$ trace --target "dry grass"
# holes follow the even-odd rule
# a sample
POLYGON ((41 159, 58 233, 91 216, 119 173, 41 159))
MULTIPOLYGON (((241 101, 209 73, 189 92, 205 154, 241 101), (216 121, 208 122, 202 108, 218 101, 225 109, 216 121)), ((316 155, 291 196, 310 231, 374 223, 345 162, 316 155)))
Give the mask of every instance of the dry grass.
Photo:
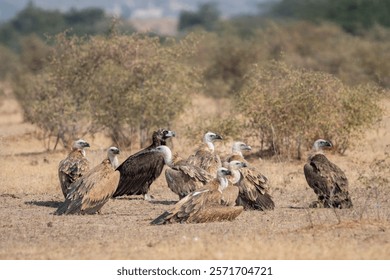
MULTIPOLYGON (((350 180, 354 208, 345 210, 319 209, 306 209, 307 205, 315 198, 314 194, 306 185, 302 169, 303 161, 282 162, 250 158, 251 163, 261 169, 270 178, 272 194, 277 205, 275 211, 263 212, 245 212, 234 221, 208 224, 178 224, 162 226, 149 226, 151 220, 175 202, 176 196, 167 189, 163 175, 151 186, 151 193, 157 200, 153 203, 146 202, 138 197, 110 200, 104 208, 102 215, 84 216, 57 216, 51 215, 62 200, 57 175, 57 164, 67 153, 63 150, 47 153, 43 142, 35 138, 40 132, 33 126, 23 123, 18 104, 8 96, 0 105, 0 180, 0 259, 390 259, 390 207, 390 190, 386 185, 369 188, 357 180, 363 172, 369 172, 368 166, 372 160, 384 156, 384 150, 389 143, 390 115, 388 111, 379 128, 368 132, 365 141, 361 142, 344 156, 329 155, 346 173, 350 180)), ((88 140, 93 146, 87 155, 93 164, 97 164, 105 155, 104 149, 111 144, 104 136, 88 140)), ((174 144, 174 150, 187 156, 191 149, 182 146, 186 141, 180 138, 186 125, 194 120, 182 118, 174 144)), ((197 100, 192 109, 192 117, 197 117, 196 105, 208 104, 216 114, 213 100, 197 100)), ((217 143, 217 149, 227 153, 231 143, 217 143)), ((123 151, 120 160, 124 159, 134 151, 123 151)), ((384 100, 383 107, 390 108, 390 100, 384 100)))

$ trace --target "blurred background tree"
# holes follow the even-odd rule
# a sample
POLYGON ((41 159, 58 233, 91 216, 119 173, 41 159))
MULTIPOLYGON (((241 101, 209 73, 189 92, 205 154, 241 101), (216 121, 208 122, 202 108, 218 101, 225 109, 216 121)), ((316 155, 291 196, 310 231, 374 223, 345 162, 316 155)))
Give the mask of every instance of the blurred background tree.
POLYGON ((149 33, 135 35, 131 23, 122 19, 111 20, 100 8, 72 9, 66 12, 44 10, 30 3, 12 19, 0 25, 0 79, 12 79, 14 92, 25 112, 25 119, 39 125, 50 137, 54 136, 66 145, 71 138, 87 133, 104 132, 119 146, 128 146, 138 139, 142 146, 150 135, 150 130, 158 126, 171 126, 189 105, 195 94, 202 94, 220 104, 215 115, 193 116, 195 120, 186 131, 189 138, 198 140, 204 129, 215 130, 232 138, 252 137, 253 143, 257 143, 262 151, 271 150, 273 154, 291 157, 300 157, 301 151, 309 147, 314 137, 330 137, 337 145, 339 152, 343 153, 351 144, 350 138, 359 136, 365 128, 379 118, 380 108, 376 107, 379 98, 387 97, 390 85, 390 46, 389 1, 349 0, 323 0, 319 1, 299 0, 286 1, 282 0, 260 5, 256 13, 225 18, 215 3, 203 3, 194 11, 181 11, 178 20, 178 33, 176 37, 156 36, 149 33), (326 110, 309 115, 310 107, 318 103, 326 110), (301 123, 305 126, 305 133, 295 125, 301 123), (338 106, 327 108, 329 99, 338 106), (328 110, 332 116, 325 116, 328 110))

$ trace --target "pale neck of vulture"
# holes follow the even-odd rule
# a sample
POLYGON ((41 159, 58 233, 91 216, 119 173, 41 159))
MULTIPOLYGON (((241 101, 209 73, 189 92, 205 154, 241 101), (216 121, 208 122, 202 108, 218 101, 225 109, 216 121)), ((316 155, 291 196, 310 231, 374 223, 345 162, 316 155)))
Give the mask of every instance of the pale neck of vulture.
POLYGON ((239 170, 234 170, 234 169, 232 170, 231 168, 232 177, 231 181, 234 185, 235 184, 240 180, 241 176, 241 174, 239 170))
POLYGON ((173 164, 173 158, 172 153, 170 149, 164 149, 163 153, 162 153, 163 155, 165 164, 171 167, 173 164))
POLYGON ((117 156, 113 154, 109 154, 108 157, 111 164, 113 168, 114 169, 115 169, 119 166, 119 162, 117 156))
POLYGON ((220 183, 218 190, 221 192, 226 188, 228 187, 228 184, 229 182, 227 178, 223 176, 224 177, 219 177, 218 179, 220 183))
POLYGON ((210 150, 210 151, 214 152, 214 148, 215 150, 213 142, 211 141, 205 136, 203 141, 207 146, 210 150))

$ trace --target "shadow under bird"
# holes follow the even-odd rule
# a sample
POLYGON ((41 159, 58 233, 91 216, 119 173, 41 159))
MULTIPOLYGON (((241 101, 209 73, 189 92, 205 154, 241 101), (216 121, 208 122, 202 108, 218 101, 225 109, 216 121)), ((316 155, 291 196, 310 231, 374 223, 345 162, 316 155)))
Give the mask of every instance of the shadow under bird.
POLYGON ((335 164, 328 160, 324 153, 324 148, 332 149, 332 144, 328 140, 318 139, 313 143, 313 153, 308 157, 308 161, 304 166, 304 172, 307 183, 314 190, 318 200, 311 203, 309 207, 314 208, 351 208, 353 205, 348 191, 349 185, 348 180, 344 172, 335 164))
POLYGON ((59 215, 66 214, 96 214, 112 196, 118 185, 120 175, 118 171, 115 170, 118 165, 118 161, 117 156, 120 152, 118 148, 114 147, 110 147, 107 151, 107 158, 105 159, 99 164, 85 174, 78 180, 71 185, 69 192, 64 202, 60 205, 55 214, 59 215))
POLYGON ((181 199, 192 192, 203 187, 207 183, 214 178, 211 174, 199 167, 193 165, 182 159, 177 156, 173 156, 171 151, 169 147, 165 146, 160 146, 155 149, 163 155, 165 163, 168 167, 165 171, 165 176, 167 184, 171 191, 178 195, 180 200, 181 199))
POLYGON ((73 142, 71 151, 66 158, 60 161, 58 169, 58 175, 62 192, 65 198, 68 194, 70 185, 76 181, 90 169, 90 164, 86 156, 85 148, 90 147, 89 143, 82 139, 73 142))
POLYGON ((246 166, 248 167, 240 169, 240 174, 241 172, 243 178, 237 184, 239 190, 239 194, 236 202, 238 206, 239 205, 243 206, 245 210, 260 210, 258 211, 272 210, 275 208, 275 204, 271 196, 268 192, 268 178, 264 175, 256 168, 250 165, 244 158, 242 151, 251 150, 251 147, 247 145, 243 142, 234 142, 232 148, 232 154, 228 156, 225 160, 224 165, 226 165, 230 162, 236 160, 244 162, 248 165, 246 166))
POLYGON ((187 159, 188 163, 199 167, 205 170, 214 176, 217 172, 218 168, 222 167, 221 160, 219 156, 215 151, 214 141, 224 139, 219 135, 212 132, 205 133, 203 138, 203 142, 193 154, 187 159))
POLYGON ((173 208, 159 216, 150 223, 154 225, 160 225, 170 223, 201 223, 221 221, 230 221, 234 219, 243 212, 243 207, 239 206, 226 206, 223 202, 223 192, 225 188, 227 188, 229 183, 227 177, 232 173, 227 169, 222 167, 217 170, 217 177, 212 180, 202 189, 193 192, 189 194, 174 205, 173 208))
POLYGON ((117 169, 120 173, 120 180, 117 188, 113 196, 113 197, 117 197, 125 195, 143 195, 145 200, 151 200, 152 198, 148 193, 151 185, 160 175, 164 166, 164 159, 163 155, 155 150, 155 148, 161 145, 166 145, 166 140, 175 136, 175 132, 164 129, 160 129, 154 132, 153 132, 151 145, 144 149, 128 157, 117 169))

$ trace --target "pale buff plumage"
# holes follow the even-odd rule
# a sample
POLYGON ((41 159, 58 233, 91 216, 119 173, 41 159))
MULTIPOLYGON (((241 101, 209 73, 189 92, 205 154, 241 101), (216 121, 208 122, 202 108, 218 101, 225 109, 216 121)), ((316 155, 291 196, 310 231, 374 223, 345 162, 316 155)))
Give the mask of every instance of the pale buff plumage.
POLYGON ((107 158, 84 175, 70 186, 70 190, 64 202, 57 210, 55 214, 59 215, 66 214, 94 214, 100 211, 104 204, 111 198, 117 187, 120 176, 119 172, 115 170, 118 165, 117 153, 119 155, 119 149, 115 147, 110 147, 107 152, 107 158))

